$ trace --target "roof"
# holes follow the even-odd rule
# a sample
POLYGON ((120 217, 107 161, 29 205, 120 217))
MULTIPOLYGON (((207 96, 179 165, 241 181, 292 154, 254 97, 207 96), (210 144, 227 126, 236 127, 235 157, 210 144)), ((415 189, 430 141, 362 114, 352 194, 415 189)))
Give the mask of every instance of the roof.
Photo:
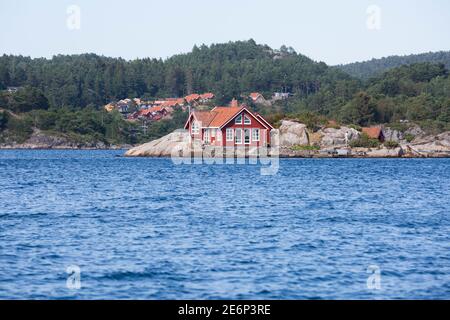
POLYGON ((139 111, 139 115, 143 116, 147 116, 147 115, 151 114, 152 111, 150 109, 147 109, 139 111))
POLYGON ((380 127, 365 127, 367 128, 362 128, 362 132, 367 134, 371 139, 379 139, 382 134, 382 128, 380 127))
POLYGON ((160 112, 166 109, 164 106, 155 106, 150 108, 147 110, 150 112, 160 112))
POLYGON ((186 95, 185 100, 189 103, 196 100, 200 99, 200 95, 198 94, 191 94, 187 96, 186 95))
POLYGON ((209 125, 211 127, 221 127, 234 117, 236 115, 244 108, 240 107, 216 107, 210 112, 214 115, 209 125))
POLYGON ((202 124, 202 127, 221 128, 231 121, 234 118, 242 111, 245 110, 266 127, 273 129, 273 127, 261 116, 257 114, 254 114, 245 108, 246 107, 240 106, 242 107, 216 107, 210 111, 193 111, 188 119, 186 123, 185 128, 187 128, 191 116, 195 116, 193 117, 202 124))
POLYGON ((203 93, 205 94, 201 94, 200 97, 202 99, 212 99, 216 96, 212 93, 203 93))
POLYGON ((259 98, 259 97, 263 97, 264 98, 262 95, 262 94, 254 92, 255 93, 251 93, 250 96, 253 100, 255 100, 259 98))
POLYGON ((165 107, 173 107, 177 105, 178 105, 178 101, 176 100, 172 100, 168 101, 163 102, 165 103, 160 104, 165 107))

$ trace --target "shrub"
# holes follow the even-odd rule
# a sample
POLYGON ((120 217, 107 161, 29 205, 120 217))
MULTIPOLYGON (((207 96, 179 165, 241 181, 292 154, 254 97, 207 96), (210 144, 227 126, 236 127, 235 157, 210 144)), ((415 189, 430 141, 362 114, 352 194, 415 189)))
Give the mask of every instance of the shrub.
POLYGON ((32 132, 33 132, 31 123, 28 121, 23 119, 12 117, 10 117, 8 121, 7 126, 8 131, 15 141, 19 143, 23 143, 24 141, 28 139, 32 132))
POLYGON ((5 111, 0 111, 0 131, 4 131, 2 130, 6 129, 9 117, 9 114, 5 111))
POLYGON ((314 132, 318 131, 321 127, 327 124, 328 122, 327 118, 321 115, 319 115, 313 112, 305 112, 295 116, 295 119, 300 122, 306 125, 308 129, 314 132))
POLYGON ((412 134, 408 133, 409 134, 405 134, 405 139, 408 143, 412 142, 415 138, 416 137, 412 134))
POLYGON ((394 149, 399 147, 399 143, 395 141, 386 141, 384 144, 385 147, 389 149, 394 149))
POLYGON ((403 133, 409 129, 410 125, 408 124, 396 122, 388 125, 388 126, 390 129, 398 131, 403 133))
POLYGON ((353 129, 354 129, 360 132, 362 131, 362 127, 358 125, 352 124, 350 124, 346 127, 353 129))
POLYGON ((350 142, 350 147, 355 148, 361 147, 362 148, 376 148, 380 146, 380 144, 379 140, 375 139, 371 139, 367 134, 363 133, 359 139, 354 140, 350 142))

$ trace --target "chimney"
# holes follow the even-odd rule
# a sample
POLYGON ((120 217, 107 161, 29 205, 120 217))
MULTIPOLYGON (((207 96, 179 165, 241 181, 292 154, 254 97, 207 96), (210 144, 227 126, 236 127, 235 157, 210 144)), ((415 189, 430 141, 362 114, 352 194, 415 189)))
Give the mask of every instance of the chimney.
POLYGON ((231 107, 238 107, 239 106, 238 102, 234 97, 230 104, 231 107))

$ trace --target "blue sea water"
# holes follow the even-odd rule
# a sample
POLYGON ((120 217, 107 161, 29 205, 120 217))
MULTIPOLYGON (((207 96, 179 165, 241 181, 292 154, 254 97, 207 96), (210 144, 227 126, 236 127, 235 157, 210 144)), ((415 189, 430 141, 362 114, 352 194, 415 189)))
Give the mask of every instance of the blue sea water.
POLYGON ((0 151, 0 299, 422 299, 450 299, 450 159, 303 159, 281 160, 277 176, 262 176, 258 165, 174 165, 170 159, 128 158, 118 157, 123 151, 11 151, 0 151), (68 266, 80 267, 80 289, 68 289, 68 266), (378 279, 380 287, 367 286, 368 279, 378 279))

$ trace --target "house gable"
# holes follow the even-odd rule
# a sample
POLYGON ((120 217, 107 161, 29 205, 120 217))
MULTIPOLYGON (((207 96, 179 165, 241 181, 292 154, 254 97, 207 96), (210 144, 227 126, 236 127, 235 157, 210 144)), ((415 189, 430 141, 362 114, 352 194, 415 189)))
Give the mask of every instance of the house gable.
POLYGON ((237 113, 230 119, 220 126, 220 128, 222 128, 226 127, 229 123, 234 122, 235 119, 242 114, 245 115, 242 117, 243 119, 242 124, 244 124, 244 122, 245 116, 250 116, 251 118, 251 122, 250 127, 253 123, 253 121, 255 121, 262 125, 265 128, 269 130, 273 129, 273 127, 264 120, 264 121, 256 115, 251 112, 246 108, 244 107, 242 110, 237 113))

